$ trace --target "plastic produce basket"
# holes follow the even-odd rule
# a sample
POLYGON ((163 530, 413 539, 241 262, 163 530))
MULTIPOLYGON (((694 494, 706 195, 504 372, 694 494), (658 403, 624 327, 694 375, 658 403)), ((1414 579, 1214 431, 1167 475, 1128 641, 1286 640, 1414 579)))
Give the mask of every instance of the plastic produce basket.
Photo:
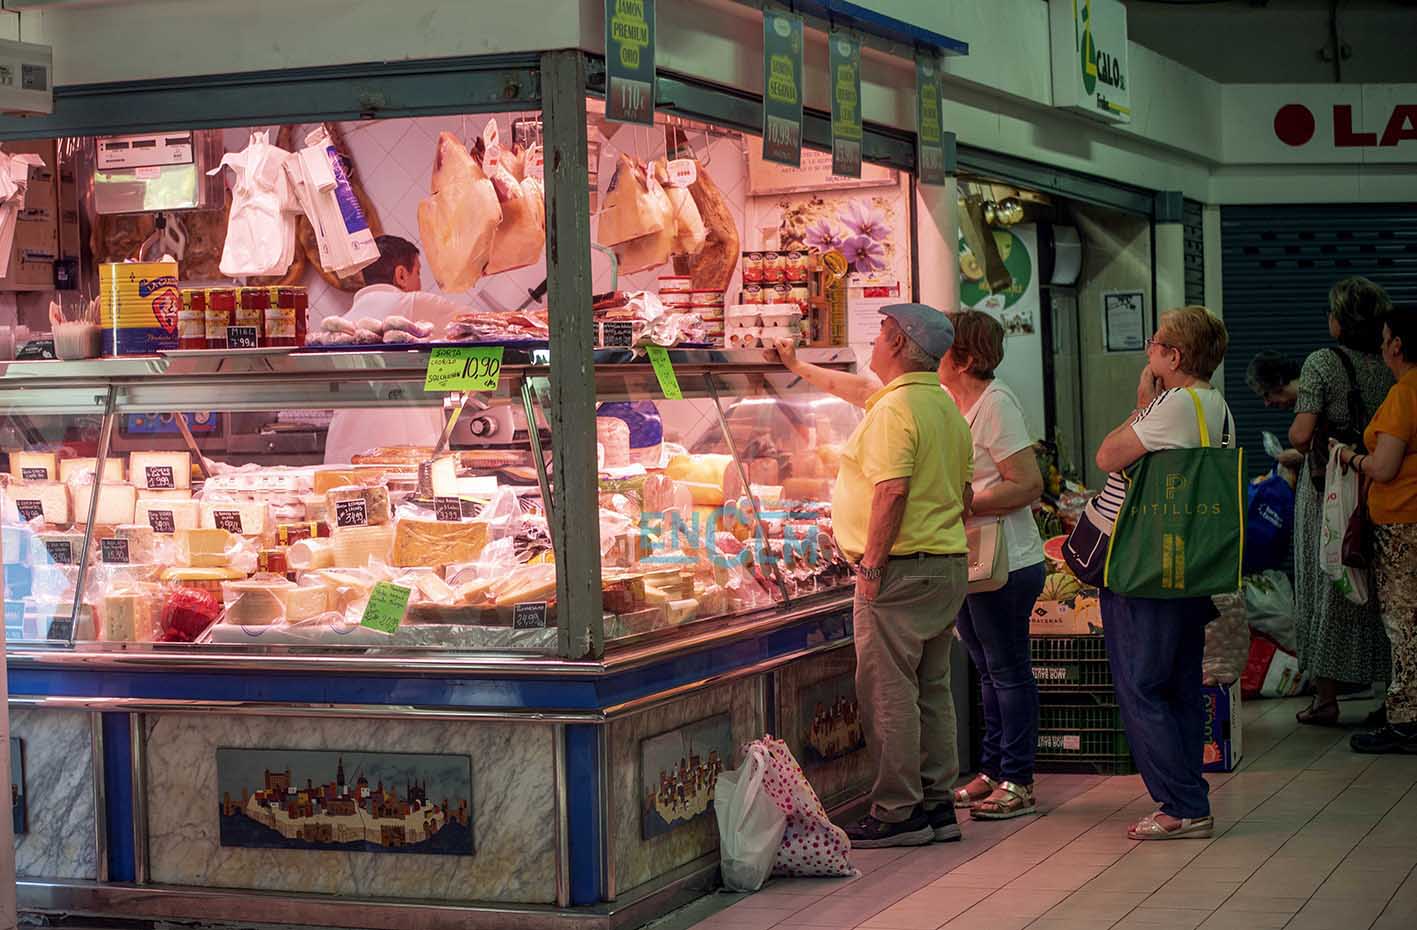
POLYGON ((1111 694, 1112 680, 1103 637, 1096 635, 1049 635, 1030 637, 1030 651, 1034 674, 1041 693, 1100 692, 1111 694))
POLYGON ((1131 757, 1129 744, 1124 732, 1119 710, 1110 695, 1084 695, 1063 699, 1045 696, 1041 698, 1039 740, 1036 758, 1038 772, 1083 772, 1114 775, 1135 773, 1136 769, 1131 757))

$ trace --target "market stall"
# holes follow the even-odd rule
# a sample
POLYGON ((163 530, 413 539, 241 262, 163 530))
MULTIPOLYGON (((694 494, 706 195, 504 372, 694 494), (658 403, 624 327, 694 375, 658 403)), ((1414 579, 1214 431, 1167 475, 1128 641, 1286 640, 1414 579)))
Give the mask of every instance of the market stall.
MULTIPOLYGON (((599 60, 575 51, 524 57, 367 67, 359 84, 302 74, 299 92, 231 97, 227 111, 195 117, 153 88, 126 88, 135 123, 37 122, 10 135, 46 132, 54 189, 56 205, 73 195, 75 229, 60 225, 57 262, 76 261, 77 289, 34 293, 45 311, 0 377, 5 428, 4 561, 12 736, 21 762, 17 852, 21 910, 136 917, 359 926, 462 926, 473 909, 484 923, 640 922, 701 889, 717 864, 712 784, 745 739, 782 733, 829 805, 860 795, 871 776, 852 688, 850 575, 832 540, 829 502, 838 449, 860 414, 788 375, 764 347, 788 338, 821 365, 854 366, 844 291, 893 273, 898 300, 910 293, 914 149, 908 136, 867 126, 862 147, 874 179, 844 186, 808 163, 794 173, 754 171, 754 101, 663 76, 653 125, 608 123, 599 60), (417 313, 360 316, 365 270, 382 260, 380 233, 414 241, 423 253, 417 313)), ((823 125, 808 121, 806 143, 824 146, 823 125)))

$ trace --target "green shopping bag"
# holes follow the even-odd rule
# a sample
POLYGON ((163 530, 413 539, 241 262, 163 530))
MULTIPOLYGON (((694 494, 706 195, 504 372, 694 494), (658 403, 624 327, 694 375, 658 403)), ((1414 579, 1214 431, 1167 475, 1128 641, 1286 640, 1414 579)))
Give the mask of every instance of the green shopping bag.
POLYGON ((1127 492, 1110 540, 1104 574, 1104 586, 1116 594, 1163 599, 1206 596, 1236 591, 1241 583, 1245 517, 1245 489, 1242 449, 1233 448, 1232 425, 1227 418, 1221 446, 1212 446, 1199 397, 1188 387, 1196 412, 1202 448, 1148 452, 1126 472, 1127 492))

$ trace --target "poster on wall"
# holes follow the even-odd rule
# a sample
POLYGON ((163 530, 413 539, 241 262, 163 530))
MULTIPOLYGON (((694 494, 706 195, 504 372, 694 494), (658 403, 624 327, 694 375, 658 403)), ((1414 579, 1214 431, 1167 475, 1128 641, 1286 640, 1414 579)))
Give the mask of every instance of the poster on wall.
POLYGON ((1113 291, 1103 293, 1103 316, 1104 346, 1105 352, 1139 352, 1145 349, 1147 323, 1144 291, 1113 291))
POLYGON ((1043 345, 1038 321, 1041 308, 1040 284, 1037 278, 1037 228, 1030 223, 991 230, 1001 258, 1012 280, 1008 287, 998 291, 989 290, 982 262, 972 252, 961 234, 958 240, 960 279, 959 297, 961 309, 987 312, 999 321, 1005 331, 1005 354, 996 374, 1011 388, 1022 404, 1030 433, 1035 440, 1044 436, 1043 345))
POLYGON ((464 756, 446 755, 237 748, 219 748, 216 752, 221 846, 234 847, 472 856, 475 852, 470 758, 464 756))
POLYGON ((898 185, 870 190, 825 190, 756 198, 750 208, 750 229, 757 228, 762 248, 824 252, 839 249, 848 261, 849 287, 889 286, 910 279, 908 216, 904 194, 898 185))
POLYGON ((734 748, 730 716, 725 713, 684 725, 674 730, 644 739, 640 744, 641 837, 646 840, 668 833, 700 818, 713 816, 713 797, 718 775, 731 764, 734 748))

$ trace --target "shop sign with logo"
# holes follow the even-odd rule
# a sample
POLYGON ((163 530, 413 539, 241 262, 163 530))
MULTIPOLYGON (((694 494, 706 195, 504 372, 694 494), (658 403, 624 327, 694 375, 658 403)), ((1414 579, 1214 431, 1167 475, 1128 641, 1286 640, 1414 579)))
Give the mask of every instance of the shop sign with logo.
POLYGON ((1223 88, 1222 116, 1224 157, 1227 163, 1411 163, 1417 160, 1417 84, 1359 85, 1300 85, 1248 85, 1223 88))
POLYGON ((1120 0, 1049 0, 1054 105, 1074 110, 1107 122, 1126 123, 1131 121, 1130 83, 1126 8, 1120 0))

